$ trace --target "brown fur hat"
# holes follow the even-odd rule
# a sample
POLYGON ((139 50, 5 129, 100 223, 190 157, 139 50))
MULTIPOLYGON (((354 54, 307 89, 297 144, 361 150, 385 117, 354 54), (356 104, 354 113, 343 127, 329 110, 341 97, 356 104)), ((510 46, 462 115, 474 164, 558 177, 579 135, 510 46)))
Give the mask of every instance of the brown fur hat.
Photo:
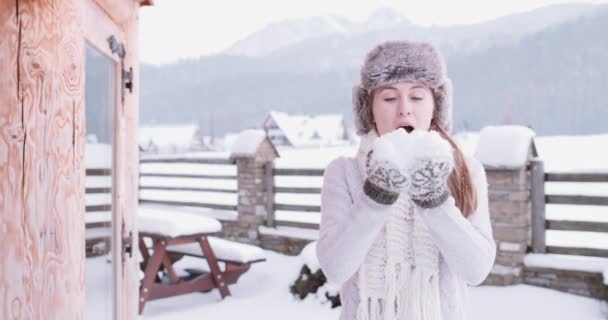
POLYGON ((388 41, 380 44, 368 52, 361 70, 361 77, 360 84, 353 87, 353 107, 356 128, 359 135, 366 134, 374 127, 371 106, 369 102, 369 96, 373 90, 381 86, 388 85, 404 81, 413 81, 421 83, 430 88, 433 94, 435 104, 434 117, 439 125, 447 132, 451 132, 452 126, 452 85, 448 77, 444 59, 439 52, 433 45, 421 42, 405 41, 388 41))

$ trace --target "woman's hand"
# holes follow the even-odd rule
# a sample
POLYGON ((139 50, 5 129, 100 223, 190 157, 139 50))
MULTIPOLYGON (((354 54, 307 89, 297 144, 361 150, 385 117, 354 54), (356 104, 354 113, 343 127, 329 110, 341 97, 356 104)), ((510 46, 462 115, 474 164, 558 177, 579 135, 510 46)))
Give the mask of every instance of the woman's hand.
POLYGON ((453 150, 449 142, 444 139, 435 131, 430 131, 414 130, 408 137, 411 143, 412 153, 407 165, 408 189, 411 198, 415 204, 423 208, 432 208, 438 206, 447 200, 449 196, 449 191, 447 181, 454 167, 453 150))
POLYGON ((381 136, 374 143, 366 158, 366 162, 365 167, 367 175, 367 179, 364 185, 364 190, 367 195, 378 203, 385 204, 393 204, 397 199, 400 192, 407 189, 408 185, 408 179, 403 162, 403 154, 401 154, 401 148, 405 147, 404 143, 407 143, 407 133, 403 130, 397 130, 381 136))

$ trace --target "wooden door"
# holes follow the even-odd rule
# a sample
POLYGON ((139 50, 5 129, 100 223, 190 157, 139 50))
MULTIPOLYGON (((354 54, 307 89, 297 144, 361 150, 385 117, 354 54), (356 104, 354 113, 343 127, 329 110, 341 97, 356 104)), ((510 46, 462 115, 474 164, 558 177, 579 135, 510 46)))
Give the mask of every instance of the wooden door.
MULTIPOLYGON (((85 0, 85 58, 86 72, 85 101, 87 129, 85 158, 88 168, 87 174, 88 190, 94 189, 101 193, 87 194, 87 200, 92 202, 86 207, 98 210, 86 211, 87 221, 87 268, 85 272, 87 283, 87 306, 86 319, 135 319, 137 312, 138 276, 132 240, 136 238, 135 225, 137 210, 137 187, 137 165, 138 161, 137 142, 137 103, 134 82, 133 60, 129 42, 133 37, 132 33, 137 32, 135 16, 121 14, 127 19, 120 22, 96 1, 85 0)), ((137 12, 138 4, 134 1, 131 10, 137 12)))

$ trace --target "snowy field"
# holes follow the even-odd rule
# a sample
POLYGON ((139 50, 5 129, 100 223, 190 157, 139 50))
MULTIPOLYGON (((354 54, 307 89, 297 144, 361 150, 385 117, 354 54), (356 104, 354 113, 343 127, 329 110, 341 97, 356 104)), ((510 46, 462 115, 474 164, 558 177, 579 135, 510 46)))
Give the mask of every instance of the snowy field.
MULTIPOLYGON (((147 303, 141 319, 148 320, 205 319, 239 320, 252 319, 283 320, 338 319, 340 308, 331 309, 329 304, 322 305, 315 296, 309 295, 303 302, 294 298, 289 294, 289 285, 297 278, 302 262, 301 257, 289 257, 266 250, 267 261, 253 265, 250 271, 244 274, 237 284, 230 286, 232 296, 222 301, 216 289, 208 293, 196 293, 152 301, 147 303)), ((608 319, 607 307, 605 303, 592 299, 526 285, 519 285, 508 287, 494 287, 486 286, 470 288, 470 301, 469 320, 514 320, 518 319, 585 320, 608 319)), ((190 265, 193 261, 183 261, 182 266, 190 265)))

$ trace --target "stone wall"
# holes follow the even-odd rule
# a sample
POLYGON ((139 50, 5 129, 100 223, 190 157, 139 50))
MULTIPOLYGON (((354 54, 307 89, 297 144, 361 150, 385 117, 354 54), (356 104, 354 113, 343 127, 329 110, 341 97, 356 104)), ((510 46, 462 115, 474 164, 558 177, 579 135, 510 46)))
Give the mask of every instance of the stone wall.
POLYGON ((524 271, 524 283, 537 286, 555 289, 564 292, 607 300, 608 300, 608 287, 603 284, 603 277, 601 273, 597 273, 569 270, 563 270, 548 268, 530 267, 526 267, 524 271))

